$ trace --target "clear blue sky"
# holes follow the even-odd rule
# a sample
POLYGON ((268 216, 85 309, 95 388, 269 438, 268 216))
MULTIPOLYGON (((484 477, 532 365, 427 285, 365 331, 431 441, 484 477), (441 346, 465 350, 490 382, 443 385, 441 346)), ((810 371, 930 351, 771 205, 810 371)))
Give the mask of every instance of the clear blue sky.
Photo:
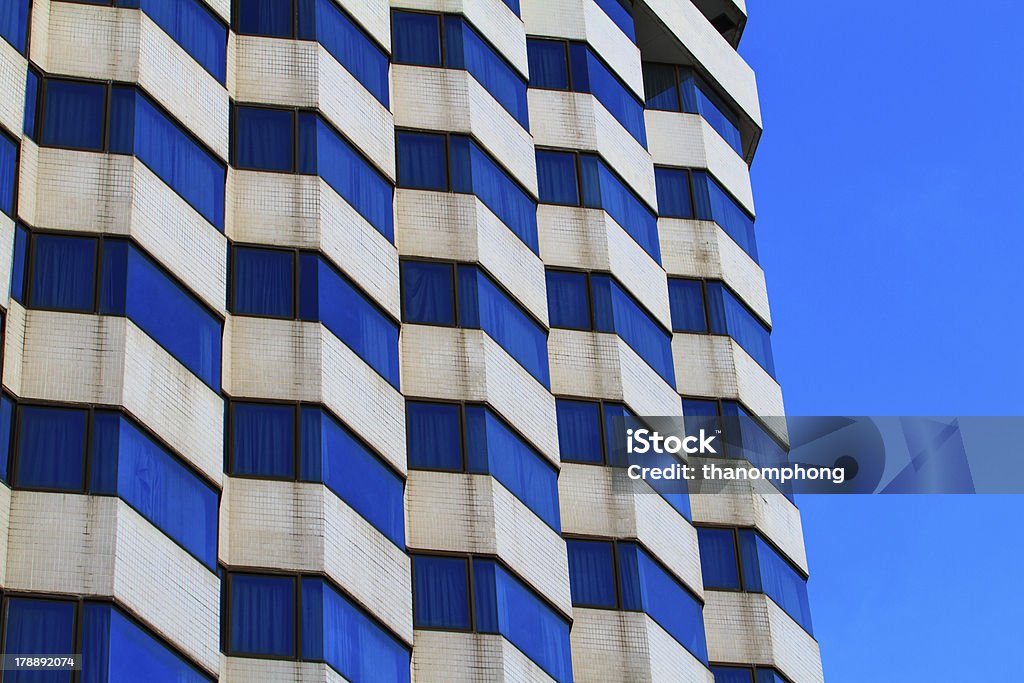
MULTIPOLYGON (((1024 415, 1024 51, 1017 33, 1024 20, 1024 3, 1015 0, 904 2, 808 2, 804 0, 747 0, 750 18, 740 51, 757 72, 765 130, 753 168, 759 247, 772 301, 774 351, 790 415, 1024 415)), ((828 683, 1024 680, 1016 653, 1024 641, 1022 576, 1024 565, 1024 497, 879 496, 801 498, 811 572, 812 611, 828 683)))

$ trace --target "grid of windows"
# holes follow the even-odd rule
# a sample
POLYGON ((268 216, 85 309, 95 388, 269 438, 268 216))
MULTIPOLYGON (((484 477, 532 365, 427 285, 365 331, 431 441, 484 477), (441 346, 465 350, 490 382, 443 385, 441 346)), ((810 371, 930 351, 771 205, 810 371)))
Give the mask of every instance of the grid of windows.
POLYGON ((408 400, 406 406, 406 416, 409 468, 413 469, 490 474, 556 532, 560 530, 557 478, 557 470, 520 435, 492 410, 484 405, 408 400))
POLYGON ((410 648, 324 578, 310 576, 240 573, 232 572, 225 575, 223 589, 226 600, 222 628, 227 653, 232 656, 257 657, 323 662, 354 683, 365 683, 383 680, 408 683, 410 679, 410 648))
POLYGON ((573 606, 645 612, 702 663, 707 664, 708 658, 701 602, 669 570, 635 542, 569 538, 566 542, 568 554, 571 594, 573 606))
POLYGON ((756 530, 709 527, 698 527, 698 538, 704 588, 763 593, 771 599, 808 633, 813 635, 805 576, 756 530))
POLYGON ((552 39, 528 38, 527 43, 528 63, 530 76, 529 87, 541 89, 564 90, 592 94, 624 128, 630 135, 646 149, 647 144, 643 102, 631 91, 613 71, 586 43, 552 39))
POLYGON ((671 335, 610 275, 548 269, 547 274, 547 288, 550 324, 552 328, 580 329, 614 333, 622 339, 671 386, 676 387, 671 345, 671 335))
POLYGON ((546 330, 482 269, 474 265, 407 260, 401 262, 403 322, 410 323, 449 326, 483 330, 546 388, 550 387, 546 330))
POLYGON ((467 70, 525 130, 529 130, 526 82, 497 50, 484 39, 469 22, 460 16, 418 12, 396 11, 391 14, 394 48, 393 63, 467 70))
POLYGON ((439 629, 501 634, 559 683, 567 683, 572 680, 568 621, 516 576, 495 560, 481 557, 430 555, 413 555, 413 610, 414 626, 418 629, 439 629))

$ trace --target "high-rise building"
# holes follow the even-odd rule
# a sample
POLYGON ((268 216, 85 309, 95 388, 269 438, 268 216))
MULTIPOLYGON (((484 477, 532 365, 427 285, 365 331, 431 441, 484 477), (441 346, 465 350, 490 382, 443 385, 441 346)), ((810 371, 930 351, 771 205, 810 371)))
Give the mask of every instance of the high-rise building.
MULTIPOLYGON (((784 412, 769 345, 770 310, 755 245, 749 166, 762 128, 753 72, 735 51, 747 18, 741 0, 174 0, 0 0, 0 300, 3 304, 3 395, 0 407, 0 643, 7 657, 77 655, 77 671, 49 671, 45 681, 685 681, 814 683, 823 679, 806 598, 807 568, 798 511, 786 497, 734 486, 727 495, 628 493, 614 487, 608 425, 622 416, 779 416, 784 412)), ((786 436, 755 420, 756 436, 784 447, 786 436)), ((10 667, 2 681, 45 680, 10 667)))

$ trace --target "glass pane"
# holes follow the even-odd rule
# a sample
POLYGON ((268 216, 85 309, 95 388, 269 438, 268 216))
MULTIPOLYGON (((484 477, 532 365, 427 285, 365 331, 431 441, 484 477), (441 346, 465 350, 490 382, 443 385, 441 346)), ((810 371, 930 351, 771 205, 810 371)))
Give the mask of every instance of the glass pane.
POLYGON ((587 275, 583 273, 559 271, 547 271, 546 276, 550 327, 588 330, 592 328, 588 292, 587 275))
POLYGON ((528 67, 530 76, 529 87, 534 88, 565 90, 569 89, 569 82, 566 49, 566 44, 562 41, 527 39, 528 67))
POLYGON ((600 404, 593 402, 574 401, 562 399, 556 399, 556 407, 560 457, 562 461, 601 463, 603 459, 599 413, 600 404))
POLYGON ((698 528, 698 537, 701 566, 704 586, 708 588, 716 588, 739 589, 740 585, 738 564, 737 560, 734 533, 731 529, 698 528))
POLYGON ((669 279, 669 292, 672 323, 673 330, 677 332, 707 332, 702 281, 697 280, 675 279, 669 279))
POLYGON ((416 627, 425 627, 455 629, 470 629, 470 620, 468 594, 467 560, 463 558, 454 558, 423 556, 413 556, 414 587, 414 623, 416 627))
POLYGON ((393 30, 393 59, 396 64, 408 64, 440 67, 442 63, 441 58, 440 17, 434 14, 403 12, 392 12, 393 30))
POLYGON ((679 102, 676 87, 676 67, 668 64, 643 63, 643 75, 646 103, 646 108, 656 110, 679 111, 679 102))
POLYGON ((295 637, 295 582, 290 578, 235 574, 230 577, 230 651, 234 653, 290 656, 294 655, 295 637))
POLYGON ((541 203, 545 203, 576 206, 580 204, 579 190, 576 170, 575 155, 571 153, 540 151, 536 151, 536 156, 539 190, 539 199, 541 203))
POLYGON ((453 268, 451 264, 408 261, 403 261, 402 268, 403 322, 442 325, 455 325, 455 300, 453 288, 453 268))
POLYGON ((46 99, 41 144, 99 151, 103 147, 104 109, 105 105, 106 87, 100 84, 85 83, 47 79, 45 94, 46 99))
POLYGON ((403 187, 444 191, 448 189, 448 185, 445 137, 441 135, 399 132, 397 138, 398 172, 398 186, 403 187))
POLYGON ((660 216, 676 218, 691 218, 693 214, 689 188, 689 175, 687 171, 674 169, 656 168, 655 173, 658 208, 658 212, 660 216))
MULTIPOLYGON (((7 616, 4 645, 4 652, 10 655, 22 655, 51 656, 75 654, 74 633, 75 603, 49 600, 10 598, 7 602, 7 616)), ((24 671, 4 671, 4 683, 61 683, 71 681, 71 671, 24 671)))
POLYGON ((71 491, 81 491, 84 486, 83 475, 87 413, 83 410, 48 408, 33 406, 22 406, 19 414, 20 424, 17 470, 18 486, 71 491))
POLYGON ((245 107, 236 107, 235 134, 236 168, 253 169, 277 171, 293 171, 294 129, 294 114, 290 111, 245 107))
POLYGON ((233 435, 233 474, 251 475, 278 478, 291 478, 294 473, 294 435, 295 407, 288 405, 279 405, 235 402, 232 406, 233 435))
POLYGON ((295 256, 293 252, 240 247, 235 250, 233 263, 234 273, 234 313, 242 315, 248 314, 287 318, 293 317, 294 291, 294 264, 295 256))
POLYGON ((97 243, 95 239, 49 235, 39 235, 35 238, 31 287, 32 307, 82 311, 92 311, 94 306, 94 292, 97 243))
POLYGON ((429 403, 409 401, 407 405, 407 431, 409 467, 413 468, 461 471, 463 467, 460 407, 455 404, 429 403))
POLYGON ((572 605, 615 608, 616 602, 615 577, 612 546, 611 542, 594 541, 566 540, 567 547, 572 605))
POLYGON ((288 0, 238 0, 237 20, 239 32, 245 34, 279 37, 292 37, 293 19, 292 3, 288 0))

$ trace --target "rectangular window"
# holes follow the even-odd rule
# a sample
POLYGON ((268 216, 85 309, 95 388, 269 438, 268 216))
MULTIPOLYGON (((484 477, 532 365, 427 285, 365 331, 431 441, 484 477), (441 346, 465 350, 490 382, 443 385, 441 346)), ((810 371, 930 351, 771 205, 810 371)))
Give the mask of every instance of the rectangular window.
POLYGON ((228 654, 234 654, 325 663, 350 681, 384 680, 406 683, 410 681, 410 649, 324 578, 288 575, 230 573, 225 578, 228 596, 222 624, 228 654))
POLYGON ((408 460, 410 468, 474 473, 491 475, 556 532, 560 530, 557 481, 557 469, 487 406, 471 404, 464 405, 414 401, 408 401, 407 406, 408 460))
POLYGON ((720 97, 716 95, 705 81, 698 76, 689 67, 671 64, 643 62, 646 105, 647 109, 682 112, 700 115, 739 155, 743 156, 743 143, 736 116, 720 97))
POLYGON ((5 0, 0 11, 0 36, 13 46, 21 55, 26 53, 30 0, 5 0))
POLYGON ((231 437, 228 470, 231 475, 319 483, 323 484, 398 547, 404 548, 404 480, 348 428, 319 406, 288 404, 255 403, 234 401, 229 408, 231 437))
POLYGON ((218 494, 212 487, 129 419, 115 412, 47 406, 21 405, 9 419, 18 424, 13 483, 18 488, 118 496, 146 519, 212 570, 216 562, 218 511, 218 494))
POLYGON ((40 144, 75 149, 102 151, 107 89, 103 84, 53 79, 46 79, 44 86, 43 124, 40 144))
POLYGON ((18 149, 18 142, 0 130, 0 212, 13 218, 16 193, 16 188, 18 149))
POLYGON ((690 191, 690 183, 688 171, 682 169, 656 168, 655 175, 659 216, 673 218, 693 218, 693 212, 692 201, 690 191))
POLYGON ((712 178, 705 172, 692 172, 694 200, 696 217, 701 220, 708 220, 717 223, 756 263, 758 259, 753 218, 712 178))
POLYGON ((622 287, 611 276, 602 274, 570 273, 548 269, 547 274, 547 287, 549 294, 549 320, 552 327, 567 327, 614 333, 621 338, 671 386, 675 387, 675 376, 671 350, 671 335, 622 287), (589 295, 591 315, 585 326, 579 326, 583 321, 582 313, 572 312, 574 308, 585 307, 586 300, 580 298, 585 294, 589 295))
POLYGON ((240 106, 234 109, 235 119, 235 167, 242 169, 281 171, 289 172, 295 168, 295 117, 292 111, 240 106))
MULTIPOLYGON (((3 652, 12 657, 16 655, 47 656, 63 656, 75 653, 75 625, 76 603, 70 601, 11 597, 6 600, 6 612, 5 635, 3 652)), ((48 683, 71 682, 71 671, 5 671, 4 681, 44 681, 48 683)))
POLYGON ((238 34, 317 41, 385 107, 389 107, 389 57, 349 14, 331 0, 238 0, 234 21, 238 34))
POLYGON ((220 83, 225 84, 227 37, 227 28, 215 14, 200 0, 115 0, 116 6, 140 8, 198 63, 220 83))
POLYGON ((536 152, 540 203, 577 206, 604 210, 660 265, 660 241, 657 225, 657 216, 599 156, 593 154, 540 150, 536 152))
POLYGON ((645 612, 693 655, 706 665, 708 660, 701 603, 674 575, 637 543, 630 542, 567 539, 567 546, 573 605, 582 607, 603 608, 645 612))
POLYGON ((456 69, 466 69, 524 129, 528 130, 528 112, 526 92, 526 82, 494 47, 484 39, 466 19, 457 15, 439 15, 416 12, 394 11, 392 18, 395 63, 456 69))
POLYGON ((470 329, 482 329, 514 358, 536 379, 548 388, 550 381, 547 359, 547 334, 543 326, 538 323, 503 289, 478 267, 464 264, 434 263, 423 265, 413 261, 402 261, 402 274, 412 276, 416 280, 402 283, 402 306, 404 322, 426 324, 450 324, 446 300, 451 302, 452 280, 445 275, 455 271, 455 326, 470 329))
POLYGON ((569 624, 559 613, 545 602, 529 587, 493 559, 412 555, 415 627, 437 628, 451 630, 471 630, 478 633, 495 633, 503 636, 559 683, 570 681, 572 677, 569 644, 569 624), (466 571, 472 566, 472 603, 468 594, 470 579, 466 571))
POLYGON ((669 278, 669 293, 673 330, 677 332, 687 332, 720 334, 730 336, 773 378, 775 371, 770 340, 770 329, 753 314, 750 309, 721 282, 669 278))
POLYGON ((95 307, 96 262, 97 241, 91 238, 46 234, 40 234, 34 239, 30 306, 34 308, 59 310, 92 312, 95 307))
POLYGON ((704 580, 705 588, 737 590, 753 593, 764 593, 806 631, 813 636, 806 586, 806 577, 755 529, 725 529, 698 527, 702 573, 704 580))
POLYGON ((243 247, 234 247, 232 267, 234 299, 232 309, 234 314, 266 316, 278 318, 293 318, 295 314, 296 280, 295 255, 293 251, 243 247))
POLYGON ((711 670, 714 676, 714 683, 790 683, 787 679, 773 669, 761 667, 719 666, 712 666, 711 670))
POLYGON ((397 137, 398 186, 406 188, 446 191, 449 187, 446 136, 405 131, 398 131, 397 137))
MULTIPOLYGON (((546 39, 527 39, 527 47, 530 75, 529 87, 536 88, 566 90, 592 94, 638 143, 646 149, 647 145, 643 103, 599 56, 585 43, 546 39)), ((619 0, 601 0, 602 3, 615 3, 619 0)))

